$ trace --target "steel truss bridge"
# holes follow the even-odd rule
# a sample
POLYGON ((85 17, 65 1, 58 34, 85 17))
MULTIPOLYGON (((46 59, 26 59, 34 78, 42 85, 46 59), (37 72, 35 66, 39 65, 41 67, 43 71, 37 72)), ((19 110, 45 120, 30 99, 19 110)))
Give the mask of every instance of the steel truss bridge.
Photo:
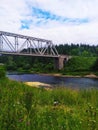
POLYGON ((71 56, 63 55, 63 56, 58 54, 58 52, 51 40, 47 40, 39 38, 32 37, 30 36, 26 36, 18 34, 10 33, 11 32, 0 31, 0 54, 9 55, 17 55, 30 56, 45 57, 49 57, 54 58, 54 65, 56 69, 62 69, 64 65, 64 61, 66 60, 67 61, 70 57, 71 56))
POLYGON ((59 57, 58 51, 56 49, 54 45, 51 40, 47 40, 39 38, 32 37, 28 36, 24 36, 24 35, 17 34, 1 31, 0 32, 0 54, 5 54, 20 55, 36 56, 51 57, 59 57))

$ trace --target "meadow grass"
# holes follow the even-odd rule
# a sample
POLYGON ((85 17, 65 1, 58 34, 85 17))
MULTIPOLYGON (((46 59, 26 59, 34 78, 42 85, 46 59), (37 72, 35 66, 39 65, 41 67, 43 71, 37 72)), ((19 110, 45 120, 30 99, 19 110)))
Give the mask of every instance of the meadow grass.
POLYGON ((33 88, 28 86, 23 83, 15 81, 12 81, 6 78, 1 78, 0 81, 0 130, 98 130, 98 91, 97 89, 81 90, 74 90, 61 87, 62 88, 57 88, 52 90, 48 90, 48 91, 43 88, 33 88))

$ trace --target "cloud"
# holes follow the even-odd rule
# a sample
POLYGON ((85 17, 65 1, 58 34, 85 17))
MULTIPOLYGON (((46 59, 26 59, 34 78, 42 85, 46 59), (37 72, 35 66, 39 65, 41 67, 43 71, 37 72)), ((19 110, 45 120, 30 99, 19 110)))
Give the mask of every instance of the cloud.
POLYGON ((98 1, 96 0, 74 0, 76 1, 72 0, 33 0, 33 3, 32 0, 29 0, 29 4, 28 2, 29 7, 32 7, 32 5, 37 7, 38 8, 42 8, 40 9, 46 10, 50 12, 54 12, 53 13, 58 15, 60 16, 64 16, 74 18, 80 18, 89 17, 87 16, 92 17, 98 15, 98 6, 97 8, 98 1))
POLYGON ((67 22, 65 23, 70 23, 79 24, 89 22, 89 19, 87 18, 74 18, 64 17, 57 15, 54 14, 48 11, 33 7, 32 8, 33 15, 37 17, 38 18, 42 18, 44 20, 45 19, 46 20, 50 19, 49 20, 53 21, 53 20, 64 23, 67 22))
POLYGON ((1 0, 0 5, 0 30, 5 31, 9 31, 14 33, 18 33, 28 35, 35 37, 39 37, 47 39, 53 40, 53 42, 57 44, 62 43, 72 43, 70 42, 77 43, 88 43, 97 44, 98 38, 98 33, 97 29, 98 25, 98 9, 97 4, 98 6, 98 0, 71 0, 1 0))

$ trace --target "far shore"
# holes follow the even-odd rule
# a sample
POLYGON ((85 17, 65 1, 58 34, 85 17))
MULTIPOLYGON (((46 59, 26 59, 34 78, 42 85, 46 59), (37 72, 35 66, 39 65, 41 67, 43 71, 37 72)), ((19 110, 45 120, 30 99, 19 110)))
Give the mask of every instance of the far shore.
POLYGON ((42 73, 37 73, 40 75, 52 76, 63 77, 70 77, 75 78, 73 77, 81 78, 79 77, 90 78, 98 78, 98 76, 96 76, 96 75, 92 73, 87 75, 82 76, 78 76, 77 74, 77 76, 71 75, 63 75, 59 73, 50 74, 52 73, 48 74, 42 73))
POLYGON ((63 77, 70 77, 75 78, 73 77, 80 78, 80 77, 87 78, 98 78, 98 76, 93 73, 91 73, 87 75, 82 75, 84 76, 80 75, 64 75, 60 73, 47 73, 33 72, 28 73, 26 72, 22 72, 24 73, 18 72, 6 72, 9 74, 34 74, 43 75, 50 76, 63 77))

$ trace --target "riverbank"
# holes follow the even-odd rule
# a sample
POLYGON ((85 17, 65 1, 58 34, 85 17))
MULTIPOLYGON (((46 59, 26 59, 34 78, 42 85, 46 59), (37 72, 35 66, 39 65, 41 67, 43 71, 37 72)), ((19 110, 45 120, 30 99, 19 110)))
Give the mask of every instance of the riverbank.
POLYGON ((80 75, 75 75, 77 76, 73 75, 63 75, 59 73, 55 73, 51 74, 53 73, 48 74, 42 73, 38 73, 36 74, 49 76, 64 77, 68 77, 75 78, 73 77, 79 78, 77 77, 81 78, 79 77, 90 78, 98 78, 98 76, 92 73, 87 75, 82 76, 80 75))
POLYGON ((40 82, 25 82, 23 83, 32 87, 41 88, 45 88, 43 89, 49 90, 53 88, 52 85, 40 82))
POLYGON ((16 72, 12 71, 8 71, 10 72, 7 72, 7 76, 8 75, 21 74, 19 75, 24 74, 35 74, 42 75, 46 76, 44 75, 49 76, 62 77, 68 77, 75 78, 73 77, 79 78, 77 77, 81 78, 79 77, 90 78, 98 78, 98 76, 92 72, 87 73, 89 74, 81 75, 79 74, 75 75, 71 74, 73 75, 69 74, 71 75, 59 73, 48 73, 34 72, 28 72, 30 73, 26 72, 18 72, 14 71, 16 72))
POLYGON ((97 102, 98 96, 98 91, 97 89, 83 90, 78 91, 67 88, 62 88, 52 89, 51 91, 47 91, 44 89, 29 87, 22 82, 12 81, 7 78, 0 78, 0 130, 5 130, 6 128, 9 130, 18 130, 22 129, 23 130, 27 129, 38 130, 42 129, 43 130, 97 130, 98 126, 98 115, 97 117, 98 111, 98 100, 97 102))

